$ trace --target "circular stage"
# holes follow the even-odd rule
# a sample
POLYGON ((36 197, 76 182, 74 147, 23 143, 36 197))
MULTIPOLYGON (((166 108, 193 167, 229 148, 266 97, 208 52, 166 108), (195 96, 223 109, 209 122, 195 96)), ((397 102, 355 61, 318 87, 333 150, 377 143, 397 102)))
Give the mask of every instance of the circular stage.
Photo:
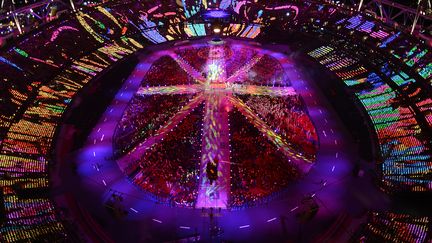
POLYGON ((280 60, 271 52, 234 43, 228 41, 225 45, 200 44, 192 45, 165 51, 152 64, 142 81, 138 90, 129 103, 116 128, 113 139, 114 153, 123 172, 135 185, 152 194, 157 201, 172 205, 205 208, 227 208, 257 205, 286 188, 289 183, 298 179, 308 172, 315 160, 318 146, 318 137, 302 99, 293 88, 280 60))
POLYGON ((101 222, 112 222, 103 229, 115 239, 132 241, 149 240, 167 240, 193 236, 206 240, 216 236, 232 240, 292 239, 297 237, 297 230, 299 223, 307 223, 303 229, 311 232, 305 238, 312 241, 331 228, 333 224, 347 219, 347 214, 360 214, 367 207, 386 207, 381 192, 368 180, 352 177, 353 161, 357 160, 357 146, 304 67, 287 56, 291 51, 289 47, 272 45, 262 46, 253 43, 227 39, 224 45, 211 46, 206 40, 195 41, 182 46, 165 45, 144 56, 120 89, 88 137, 87 142, 75 157, 78 168, 79 183, 74 185, 75 196, 101 222), (359 198, 368 194, 375 203, 366 205, 359 198), (175 232, 175 236, 166 235, 166 231, 175 232), (122 234, 123 230, 134 234, 122 234), (141 233, 140 228, 149 229, 141 233))

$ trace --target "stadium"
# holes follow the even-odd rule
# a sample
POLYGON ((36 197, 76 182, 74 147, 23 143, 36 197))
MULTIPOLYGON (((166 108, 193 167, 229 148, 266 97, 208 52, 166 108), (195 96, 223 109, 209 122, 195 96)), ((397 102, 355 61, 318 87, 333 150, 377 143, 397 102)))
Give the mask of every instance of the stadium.
POLYGON ((0 242, 432 242, 432 52, 431 0, 405 1, 371 0, 347 1, 291 0, 138 0, 80 1, 47 0, 14 1, 2 0, 0 11, 0 242))

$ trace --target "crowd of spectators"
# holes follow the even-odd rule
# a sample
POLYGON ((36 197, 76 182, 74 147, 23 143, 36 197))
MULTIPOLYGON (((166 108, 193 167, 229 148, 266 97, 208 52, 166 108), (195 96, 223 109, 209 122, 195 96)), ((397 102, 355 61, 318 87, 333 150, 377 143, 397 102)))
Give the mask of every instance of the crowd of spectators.
POLYGON ((397 213, 387 212, 368 212, 363 224, 359 228, 351 237, 350 241, 363 242, 404 242, 408 243, 423 242, 428 242, 428 225, 430 225, 430 219, 426 216, 414 215, 397 213))
MULTIPOLYGON (((31 138, 36 143, 47 143, 40 137, 40 132, 34 124, 39 124, 38 120, 50 120, 53 124, 44 124, 45 128, 59 123, 62 112, 73 97, 91 78, 76 70, 69 69, 65 66, 74 60, 78 60, 87 66, 95 65, 102 69, 115 62, 113 57, 100 52, 96 54, 97 58, 90 60, 81 57, 101 45, 73 16, 66 22, 58 21, 26 36, 13 47, 3 51, 0 66, 2 76, 0 80, 0 144, 4 139, 12 123, 17 123, 21 118, 24 122, 19 127, 25 128, 27 132, 31 129, 34 136, 26 136, 16 137, 16 142, 31 138), (29 105, 41 107, 27 113, 43 114, 47 117, 32 117, 30 120, 22 115, 29 105), (64 31, 55 41, 51 40, 58 27, 67 25, 80 31, 64 31), (41 86, 51 81, 58 73, 62 74, 56 82, 37 96, 36 93, 41 86), (55 100, 59 103, 47 102, 48 98, 55 100), (46 95, 46 101, 40 94, 46 95)), ((9 160, 2 159, 2 169, 1 174, 4 191, 0 203, 5 206, 4 220, 8 221, 2 227, 1 239, 5 241, 26 241, 37 236, 46 241, 53 238, 46 237, 53 234, 63 234, 64 230, 54 217, 55 211, 47 196, 36 193, 30 193, 35 199, 15 192, 16 187, 39 187, 48 188, 48 171, 34 173, 34 167, 25 160, 34 157, 41 158, 41 164, 46 168, 49 148, 29 154, 25 143, 16 143, 17 150, 2 152, 11 162, 11 166, 5 166, 9 160), (21 170, 29 170, 25 173, 16 173, 21 170)), ((240 131, 233 134, 233 157, 239 164, 233 165, 233 180, 232 205, 240 205, 250 202, 254 202, 288 183, 287 178, 296 178, 296 172, 286 164, 281 164, 280 154, 249 124, 245 121, 241 123, 233 122, 233 131, 240 131), (285 175, 278 184, 271 184, 272 178, 278 178, 279 174, 285 175), (265 180, 257 180, 257 168, 263 171, 265 180), (250 161, 250 157, 258 158, 254 162, 250 161), (268 166, 263 161, 270 162, 268 166)), ((181 168, 174 166, 167 166, 167 171, 173 171, 168 179, 169 183, 173 183, 176 192, 173 202, 190 206, 196 185, 192 182, 196 176, 196 170, 182 163, 181 168), (189 184, 186 189, 178 186, 184 184, 189 184), (182 183, 173 180, 179 178, 182 183), (182 176, 190 172, 186 178, 182 176)), ((285 80, 280 81, 278 71, 274 75, 272 61, 264 57, 261 64, 252 69, 249 84, 282 85, 285 80)), ((134 2, 125 7, 111 6, 110 10, 119 19, 128 19, 120 14, 128 15, 131 22, 139 23, 142 10, 146 10, 153 6, 151 1, 143 3, 134 2)), ((99 13, 95 18, 98 22, 87 19, 95 32, 109 42, 113 32, 118 37, 123 34, 116 29, 109 17, 99 13)), ((183 151, 187 146, 183 136, 177 135, 167 143, 163 142, 163 156, 167 157, 168 165, 174 151, 183 151)), ((194 125, 188 128, 179 129, 179 131, 188 131, 185 135, 193 145, 193 151, 199 151, 201 140, 198 132, 192 129, 198 127, 194 125)), ((238 112, 232 114, 234 122, 241 117, 238 112)), ((178 76, 168 77, 164 80, 178 80, 178 76)), ((161 78, 156 78, 154 84, 159 86, 161 78)), ((423 62, 428 66, 430 58, 423 62)), ((425 75, 430 78, 430 70, 425 75)), ((174 158, 174 165, 179 161, 174 158)), ((50 131, 49 138, 54 137, 50 131)), ((180 159, 188 159, 184 155, 180 159)))
POLYGON ((4 210, 4 216, 0 241, 10 242, 35 240, 48 241, 64 241, 66 234, 65 225, 61 222, 62 217, 57 215, 53 202, 49 197, 49 178, 48 173, 52 165, 47 163, 52 159, 52 144, 56 129, 60 123, 63 113, 76 93, 95 76, 130 53, 135 48, 124 41, 119 45, 98 43, 83 29, 75 18, 69 18, 23 37, 13 46, 4 51, 1 56, 0 65, 2 76, 0 80, 0 149, 1 165, 0 175, 4 193, 0 202, 1 206, 4 210))

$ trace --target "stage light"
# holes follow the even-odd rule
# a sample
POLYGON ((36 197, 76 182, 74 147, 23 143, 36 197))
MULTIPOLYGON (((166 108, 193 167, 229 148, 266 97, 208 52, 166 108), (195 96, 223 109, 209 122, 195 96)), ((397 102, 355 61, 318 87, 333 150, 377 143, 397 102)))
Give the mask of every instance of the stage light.
POLYGON ((222 30, 218 27, 215 27, 213 30, 215 34, 219 34, 221 31, 222 30))

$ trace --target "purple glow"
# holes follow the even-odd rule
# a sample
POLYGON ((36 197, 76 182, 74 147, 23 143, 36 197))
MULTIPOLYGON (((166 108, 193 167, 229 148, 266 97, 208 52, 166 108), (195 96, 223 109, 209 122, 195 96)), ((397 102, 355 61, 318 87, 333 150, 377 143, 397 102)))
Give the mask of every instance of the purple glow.
POLYGON ((206 12, 202 15, 206 18, 226 18, 230 16, 230 15, 227 11, 221 10, 210 10, 206 12))

